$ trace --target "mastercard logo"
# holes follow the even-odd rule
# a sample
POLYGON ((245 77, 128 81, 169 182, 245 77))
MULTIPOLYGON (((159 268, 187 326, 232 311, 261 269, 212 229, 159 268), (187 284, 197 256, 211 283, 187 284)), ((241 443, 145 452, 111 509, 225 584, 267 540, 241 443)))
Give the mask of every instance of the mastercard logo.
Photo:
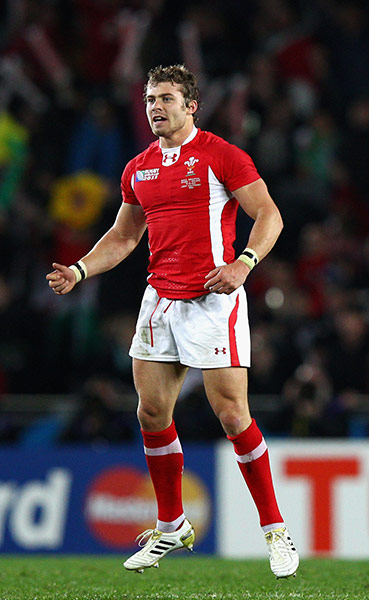
MULTIPOLYGON (((155 526, 157 515, 157 506, 153 487, 149 475, 137 468, 116 466, 104 471, 95 478, 87 493, 84 510, 86 522, 92 534, 103 544, 109 547, 119 549, 128 549, 136 546, 135 539, 141 532, 155 526)), ((198 542, 204 537, 209 527, 212 509, 210 495, 203 481, 191 471, 185 470, 183 477, 183 500, 185 513, 195 527, 198 542)))

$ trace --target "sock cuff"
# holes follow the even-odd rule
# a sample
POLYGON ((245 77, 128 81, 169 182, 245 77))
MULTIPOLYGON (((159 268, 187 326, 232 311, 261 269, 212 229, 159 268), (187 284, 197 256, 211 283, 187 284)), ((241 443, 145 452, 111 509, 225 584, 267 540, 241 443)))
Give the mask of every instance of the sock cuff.
POLYGON ((167 428, 161 431, 155 432, 145 432, 142 428, 141 431, 145 448, 158 448, 169 445, 176 441, 178 437, 174 421, 173 419, 171 425, 167 428))
POLYGON ((228 439, 233 443, 236 454, 241 456, 250 453, 261 445, 263 441, 263 437, 261 432, 256 423, 255 419, 252 419, 250 426, 245 430, 236 436, 227 436, 228 439))
POLYGON ((184 512, 183 514, 183 510, 179 517, 169 522, 167 522, 157 519, 156 526, 157 529, 162 532, 167 533, 174 532, 182 525, 186 518, 184 512))
POLYGON ((265 534, 276 529, 283 529, 285 526, 285 524, 282 519, 282 521, 265 525, 262 526, 262 529, 265 534))

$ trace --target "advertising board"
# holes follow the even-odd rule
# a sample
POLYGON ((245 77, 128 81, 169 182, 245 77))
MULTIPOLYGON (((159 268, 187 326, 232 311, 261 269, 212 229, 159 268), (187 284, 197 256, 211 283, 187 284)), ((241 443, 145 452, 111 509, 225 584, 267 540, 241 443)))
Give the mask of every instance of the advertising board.
MULTIPOLYGON (((96 450, 71 448, 67 449, 40 451, 6 449, 0 450, 0 552, 106 553, 128 553, 136 548, 135 537, 144 530, 154 526, 156 518, 156 503, 152 486, 147 470, 142 447, 126 446, 115 450, 107 449, 96 450)), ((185 449, 186 463, 183 480, 184 502, 186 513, 196 527, 197 537, 197 552, 214 552, 214 451, 212 447, 192 446, 185 449)))
MULTIPOLYGON (((346 441, 298 441, 268 442, 270 459, 277 496, 281 511, 301 556, 328 556, 340 558, 369 558, 369 444, 364 442, 346 441)), ((217 451, 217 501, 218 505, 217 538, 223 541, 218 550, 225 557, 265 557, 265 544, 259 524, 256 509, 244 484, 234 460, 233 450, 225 443, 219 443, 217 451)))
MULTIPOLYGON (((0 553, 117 553, 125 555, 135 550, 135 537, 144 530, 153 527, 156 517, 156 503, 141 446, 124 446, 114 449, 73 448, 56 450, 0 449, 0 553)), ((268 441, 272 471, 280 508, 301 556, 329 556, 339 558, 369 558, 369 443, 353 441, 291 441, 268 441)), ((265 541, 258 522, 258 514, 235 461, 232 445, 225 440, 213 445, 184 445, 185 465, 183 484, 185 512, 195 526, 197 535, 196 551, 240 558, 266 557, 265 541)))

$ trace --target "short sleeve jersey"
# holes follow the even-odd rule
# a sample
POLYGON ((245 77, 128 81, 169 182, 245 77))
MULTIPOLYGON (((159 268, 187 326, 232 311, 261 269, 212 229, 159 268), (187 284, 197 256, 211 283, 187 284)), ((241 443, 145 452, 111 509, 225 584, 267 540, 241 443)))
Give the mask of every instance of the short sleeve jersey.
POLYGON ((232 195, 232 191, 256 181, 260 177, 250 156, 242 150, 211 133, 194 128, 192 136, 179 148, 161 149, 158 140, 128 163, 122 175, 121 186, 123 202, 141 206, 144 211, 148 228, 150 254, 148 282, 157 290, 160 297, 175 299, 193 298, 208 293, 204 288, 206 274, 216 267, 232 262, 235 258, 233 244, 235 239, 238 202, 232 195))

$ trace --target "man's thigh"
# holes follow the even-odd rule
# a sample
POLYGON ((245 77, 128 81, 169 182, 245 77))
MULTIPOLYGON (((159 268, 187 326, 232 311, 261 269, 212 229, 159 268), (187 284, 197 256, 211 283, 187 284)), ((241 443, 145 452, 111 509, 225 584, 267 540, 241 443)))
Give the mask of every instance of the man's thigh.
POLYGON ((251 418, 248 401, 248 372, 246 368, 240 367, 227 367, 229 368, 209 369, 204 369, 203 374, 204 386, 208 400, 214 412, 221 422, 224 428, 229 435, 236 435, 247 428, 251 422, 251 418), (225 419, 230 419, 232 423, 231 429, 225 421, 225 419))
POLYGON ((165 410, 173 408, 180 392, 188 368, 182 365, 178 362, 164 362, 144 360, 133 358, 133 373, 135 386, 141 403, 144 403, 148 410, 151 405, 155 411, 160 408, 165 410))
POLYGON ((246 368, 240 367, 227 367, 229 368, 207 369, 202 370, 205 390, 211 404, 215 406, 223 401, 228 400, 235 402, 244 407, 248 406, 248 373, 246 368))
POLYGON ((156 362, 137 359, 133 359, 133 369, 135 384, 139 396, 138 415, 141 426, 145 431, 162 431, 171 425, 173 417, 174 407, 188 369, 178 363, 156 362))

